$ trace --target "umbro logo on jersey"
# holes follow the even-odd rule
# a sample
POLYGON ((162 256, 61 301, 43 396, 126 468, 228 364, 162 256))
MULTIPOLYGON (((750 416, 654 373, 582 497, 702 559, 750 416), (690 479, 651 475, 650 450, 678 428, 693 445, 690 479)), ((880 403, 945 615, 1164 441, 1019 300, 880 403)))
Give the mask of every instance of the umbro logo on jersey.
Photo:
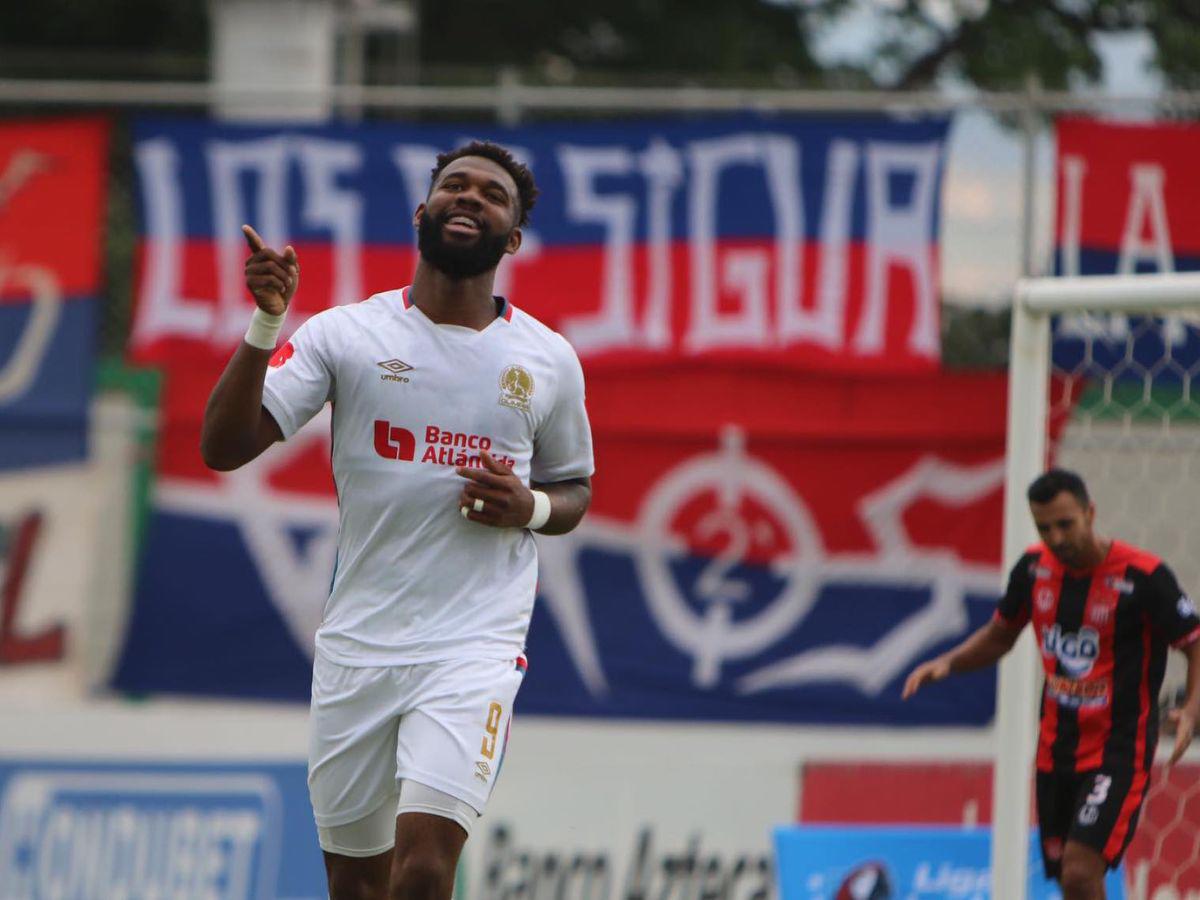
POLYGON ((396 358, 394 358, 377 363, 378 366, 386 370, 388 374, 381 375, 381 380, 408 383, 410 379, 400 374, 404 372, 412 371, 414 367, 396 358))
POLYGON ((1195 605, 1189 596, 1185 594, 1181 596, 1177 602, 1177 611, 1182 618, 1191 618, 1197 616, 1197 610, 1195 605))
POLYGON ((475 777, 482 782, 486 783, 491 773, 490 766, 486 761, 481 760, 476 762, 475 767, 475 777))
POLYGON ((1132 594, 1136 588, 1132 581, 1114 576, 1110 576, 1105 579, 1105 583, 1107 587, 1121 594, 1132 594))

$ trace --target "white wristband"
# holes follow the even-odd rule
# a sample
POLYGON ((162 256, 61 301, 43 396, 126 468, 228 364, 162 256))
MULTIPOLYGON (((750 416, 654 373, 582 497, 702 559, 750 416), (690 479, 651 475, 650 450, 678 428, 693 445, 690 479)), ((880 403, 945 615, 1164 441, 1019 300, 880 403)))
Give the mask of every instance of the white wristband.
POLYGON ((284 313, 277 315, 272 315, 263 311, 260 307, 256 307, 244 338, 245 342, 253 347, 264 350, 271 350, 275 349, 279 332, 286 317, 286 308, 284 313))
POLYGON ((547 493, 537 490, 532 490, 534 503, 532 515, 525 527, 531 530, 537 530, 546 525, 551 513, 551 502, 547 493))

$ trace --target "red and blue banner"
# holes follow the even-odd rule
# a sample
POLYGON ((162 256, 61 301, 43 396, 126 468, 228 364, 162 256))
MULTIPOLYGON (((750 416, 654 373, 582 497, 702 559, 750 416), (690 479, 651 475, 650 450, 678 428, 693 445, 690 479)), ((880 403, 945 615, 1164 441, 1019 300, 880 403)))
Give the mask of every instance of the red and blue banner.
POLYGON ((480 136, 500 141, 531 165, 542 192, 520 253, 503 264, 498 290, 569 338, 584 359, 628 363, 645 359, 755 356, 785 366, 862 371, 932 370, 939 359, 938 228, 947 121, 838 118, 761 118, 534 126, 518 129, 376 126, 292 129, 222 126, 200 121, 142 120, 133 128, 141 217, 138 308, 131 342, 134 359, 161 361, 206 351, 223 357, 243 330, 252 305, 242 286, 243 222, 251 222, 269 243, 290 242, 304 261, 304 286, 287 326, 297 327, 304 315, 408 282, 415 262, 412 212, 426 196, 436 153, 480 136))
MULTIPOLYGON (((1193 199, 1200 194, 1200 177, 1196 165, 1200 125, 1189 123, 1122 124, 1083 118, 1062 118, 1057 123, 1057 192, 1055 272, 1061 275, 1159 274, 1200 270, 1200 206, 1193 199)), ((1120 315, 1085 314, 1061 318, 1055 329, 1055 364, 1068 371, 1082 366, 1086 356, 1094 369, 1111 370, 1127 358, 1155 371, 1155 383, 1179 381, 1179 373, 1200 361, 1200 329, 1180 317, 1145 321, 1120 315), (1163 368, 1159 364, 1168 354, 1177 364, 1163 368)))
POLYGON ((130 353, 166 370, 159 478, 125 651, 114 682, 120 689, 306 699, 312 648, 334 561, 337 516, 330 470, 328 409, 292 439, 235 473, 210 473, 198 458, 199 425, 207 394, 244 329, 252 305, 240 282, 244 248, 237 226, 248 220, 272 243, 296 246, 305 276, 288 328, 314 311, 407 282, 414 262, 411 213, 425 195, 435 151, 483 136, 516 147, 543 189, 520 255, 502 264, 500 291, 571 338, 585 364, 597 462, 593 507, 576 533, 541 541, 540 595, 529 640, 530 670, 520 701, 523 712, 599 716, 813 722, 982 723, 991 718, 994 681, 989 673, 959 679, 900 704, 899 687, 910 666, 986 621, 998 589, 1006 384, 999 374, 950 376, 937 370, 937 227, 946 122, 877 118, 738 118, 493 130, 383 126, 286 130, 147 120, 134 130, 142 216, 138 303, 130 353))
POLYGON ((101 252, 106 208, 108 124, 94 119, 44 119, 0 123, 0 470, 82 460, 86 454, 86 424, 93 379, 97 304, 101 280, 101 252))

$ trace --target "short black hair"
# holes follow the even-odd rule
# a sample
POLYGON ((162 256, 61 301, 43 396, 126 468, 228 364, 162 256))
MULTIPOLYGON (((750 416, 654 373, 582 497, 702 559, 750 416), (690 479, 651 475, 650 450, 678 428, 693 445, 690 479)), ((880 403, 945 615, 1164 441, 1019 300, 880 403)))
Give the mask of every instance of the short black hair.
POLYGON ((539 192, 532 173, 528 167, 517 161, 509 150, 493 142, 477 140, 438 155, 431 177, 431 188, 444 169, 451 163, 460 158, 474 156, 486 158, 500 165, 512 178, 517 188, 519 209, 518 226, 527 224, 530 212, 535 205, 539 192))
POLYGON ((1071 494, 1086 508, 1090 502, 1088 490, 1082 478, 1075 472, 1060 468, 1051 468, 1033 481, 1027 491, 1028 501, 1035 503, 1048 503, 1065 490, 1071 494))

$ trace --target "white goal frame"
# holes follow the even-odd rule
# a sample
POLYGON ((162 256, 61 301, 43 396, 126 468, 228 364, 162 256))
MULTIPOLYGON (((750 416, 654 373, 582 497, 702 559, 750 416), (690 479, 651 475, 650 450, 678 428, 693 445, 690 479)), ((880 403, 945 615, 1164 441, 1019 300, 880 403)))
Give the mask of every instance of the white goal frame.
MULTIPOLYGON (((1005 566, 1010 566, 1037 537, 1024 496, 1028 485, 1043 470, 1047 446, 1048 382, 1051 370, 1050 318, 1059 313, 1105 312, 1150 315, 1169 311, 1200 310, 1200 273, 1172 274, 1026 278, 1018 281, 1014 292, 1010 348, 1003 542, 1005 566)), ((992 890, 993 898, 1025 898, 1028 879, 1028 844, 1033 756, 1037 730, 1038 657, 1033 636, 1028 629, 1001 663, 997 689, 993 791, 992 890)))

